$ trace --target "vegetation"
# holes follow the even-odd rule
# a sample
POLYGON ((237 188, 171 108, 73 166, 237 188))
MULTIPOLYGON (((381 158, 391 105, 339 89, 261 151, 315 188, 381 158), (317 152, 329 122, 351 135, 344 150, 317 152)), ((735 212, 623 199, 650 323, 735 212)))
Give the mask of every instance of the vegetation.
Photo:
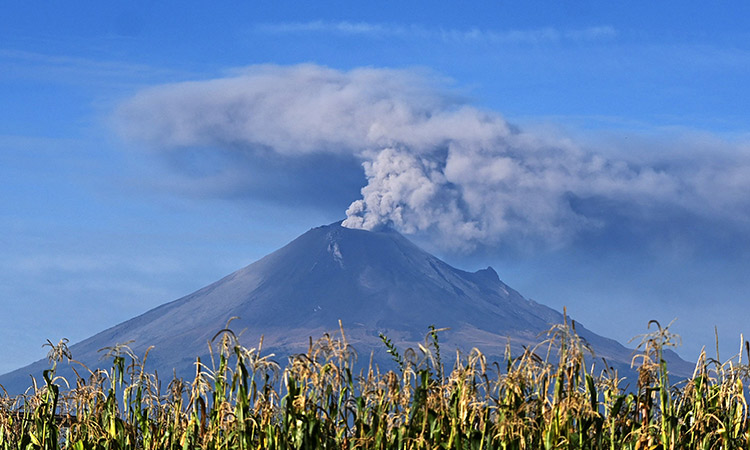
POLYGON ((457 356, 453 367, 446 371, 439 354, 439 331, 432 326, 422 346, 401 352, 384 336, 380 336, 395 362, 395 371, 380 372, 377 367, 353 374, 354 353, 341 329, 341 336, 326 335, 310 346, 307 353, 294 356, 283 370, 258 348, 243 348, 229 328, 218 332, 212 343, 215 351, 210 368, 198 359, 193 382, 174 379, 164 387, 156 374, 144 370, 148 352, 140 358, 123 345, 106 349, 113 365, 109 371, 82 369, 72 384, 56 376, 57 363, 70 358, 65 341, 50 346, 51 368, 43 373, 44 385, 30 387, 25 396, 0 396, 0 449, 220 449, 437 449, 729 449, 750 447, 750 434, 744 388, 749 369, 740 356, 722 364, 701 354, 693 376, 672 386, 662 352, 676 337, 653 321, 654 331, 643 336, 633 363, 639 375, 628 393, 614 369, 594 373, 586 344, 576 335, 574 324, 555 325, 539 345, 513 358, 508 350, 505 363, 489 365, 478 349, 457 356))

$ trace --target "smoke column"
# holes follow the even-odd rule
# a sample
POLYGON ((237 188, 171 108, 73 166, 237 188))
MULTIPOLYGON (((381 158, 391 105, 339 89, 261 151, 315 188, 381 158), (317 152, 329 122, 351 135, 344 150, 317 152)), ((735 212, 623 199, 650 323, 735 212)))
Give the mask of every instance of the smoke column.
POLYGON ((161 152, 182 152, 198 146, 223 154, 241 152, 257 158, 270 153, 290 159, 307 155, 347 155, 360 160, 367 183, 346 211, 344 226, 368 230, 389 224, 406 233, 432 233, 447 247, 472 248, 478 245, 494 245, 511 238, 533 239, 554 245, 563 244, 581 230, 605 226, 608 218, 579 205, 595 201, 637 221, 668 208, 718 220, 747 221, 749 208, 745 193, 750 187, 750 164, 743 154, 720 154, 688 160, 660 155, 629 160, 628 155, 613 156, 582 149, 569 139, 523 132, 508 124, 499 113, 473 107, 432 74, 409 71, 368 68, 340 71, 315 65, 250 67, 227 78, 165 85, 143 90, 121 105, 115 114, 119 130, 125 136, 161 152))

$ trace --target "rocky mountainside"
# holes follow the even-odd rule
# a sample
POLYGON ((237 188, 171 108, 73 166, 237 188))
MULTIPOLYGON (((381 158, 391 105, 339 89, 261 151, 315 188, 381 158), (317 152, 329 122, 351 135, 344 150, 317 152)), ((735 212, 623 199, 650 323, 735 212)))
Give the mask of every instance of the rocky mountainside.
MULTIPOLYGON (((384 333, 401 349, 422 343, 430 325, 451 328, 439 334, 443 355, 455 355, 455 348, 467 351, 476 346, 490 358, 502 359, 509 337, 514 351, 539 342, 539 335, 564 319, 561 313, 526 298, 502 282, 492 267, 471 273, 454 268, 421 249, 393 230, 369 231, 349 229, 337 223, 312 229, 281 249, 230 275, 189 295, 158 307, 71 346, 73 357, 91 367, 101 365, 99 349, 128 341, 136 354, 141 355, 152 345, 147 367, 169 375, 175 368, 179 375, 191 377, 196 356, 208 359, 208 341, 234 317, 230 327, 241 336, 241 343, 254 348, 264 335, 264 353, 273 353, 283 367, 287 355, 306 351, 310 337, 317 338, 326 332, 339 332, 338 320, 342 321, 348 340, 358 352, 360 361, 368 361, 372 351, 376 362, 387 366, 390 362, 378 333, 384 333)), ((578 323, 577 332, 591 344, 597 354, 622 372, 628 371, 633 352, 616 341, 594 334, 578 323)), ((49 364, 44 360, 2 376, 0 383, 13 393, 30 385, 29 373, 41 380, 41 373, 49 364)), ((671 370, 678 375, 690 375, 693 366, 670 353, 668 358, 671 370)))

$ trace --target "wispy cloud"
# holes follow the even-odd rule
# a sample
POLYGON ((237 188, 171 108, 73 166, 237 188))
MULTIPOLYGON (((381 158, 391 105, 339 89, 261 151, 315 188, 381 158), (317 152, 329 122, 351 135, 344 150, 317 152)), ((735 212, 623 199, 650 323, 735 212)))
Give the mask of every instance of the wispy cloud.
MULTIPOLYGON (((114 60, 96 59, 65 55, 40 53, 7 48, 0 48, 0 64, 4 68, 0 73, 0 78, 12 77, 26 79, 38 79, 51 80, 58 82, 78 84, 101 80, 106 82, 110 87, 114 79, 128 84, 134 82, 152 82, 159 79, 175 77, 178 73, 172 70, 141 64, 114 60)), ((178 75, 187 76, 195 75, 182 72, 178 75)))
POLYGON ((462 29, 429 28, 421 25, 404 25, 381 23, 355 22, 342 21, 338 22, 316 21, 308 22, 290 22, 259 24, 254 28, 255 32, 278 34, 301 34, 308 33, 354 35, 372 38, 395 38, 434 39, 446 42, 479 42, 491 44, 518 43, 536 44, 569 41, 592 41, 609 40, 617 37, 617 31, 612 26, 606 25, 577 29, 544 28, 523 30, 498 30, 474 28, 462 29))

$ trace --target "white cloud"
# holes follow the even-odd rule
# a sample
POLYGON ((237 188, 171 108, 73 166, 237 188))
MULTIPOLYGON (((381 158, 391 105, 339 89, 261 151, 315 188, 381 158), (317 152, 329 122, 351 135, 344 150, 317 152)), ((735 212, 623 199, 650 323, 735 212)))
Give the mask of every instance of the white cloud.
POLYGON ((428 28, 421 25, 402 25, 383 23, 353 22, 345 21, 336 22, 321 21, 311 21, 307 22, 289 22, 260 24, 254 28, 256 32, 274 34, 294 34, 317 33, 352 35, 374 38, 397 38, 430 39, 448 42, 479 42, 493 44, 524 43, 538 44, 549 42, 572 41, 592 41, 609 40, 617 36, 617 32, 612 26, 604 25, 578 29, 559 29, 550 27, 534 29, 514 30, 499 30, 472 28, 468 29, 456 29, 428 28))
POLYGON ((242 154, 244 164, 272 156, 294 159, 312 156, 352 157, 361 161, 367 184, 348 209, 345 226, 371 229, 389 223, 408 233, 435 233, 443 246, 497 245, 514 238, 541 240, 554 245, 566 242, 582 230, 605 226, 624 217, 643 222, 668 211, 709 220, 745 223, 750 219, 750 205, 746 193, 750 187, 750 159, 740 148, 719 154, 704 151, 698 159, 693 152, 687 159, 676 153, 609 154, 586 151, 570 140, 554 135, 518 131, 495 112, 481 110, 464 103, 432 76, 409 71, 365 68, 344 72, 314 65, 252 67, 231 78, 160 86, 140 92, 117 111, 123 135, 151 145, 158 150, 177 153, 198 145, 226 155, 242 154))

